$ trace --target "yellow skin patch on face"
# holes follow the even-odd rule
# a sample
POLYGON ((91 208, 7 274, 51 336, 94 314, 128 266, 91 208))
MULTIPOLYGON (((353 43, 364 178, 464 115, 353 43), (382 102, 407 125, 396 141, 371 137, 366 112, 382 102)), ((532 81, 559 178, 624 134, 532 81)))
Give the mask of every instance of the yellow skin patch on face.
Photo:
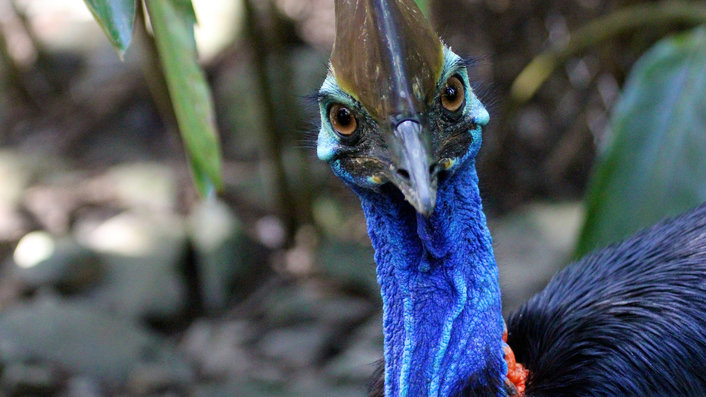
POLYGON ((443 166, 445 170, 448 170, 452 168, 456 162, 455 160, 451 159, 445 159, 441 161, 442 168, 443 166))
POLYGON ((383 183, 383 178, 379 175, 376 174, 369 177, 369 181, 372 183, 379 185, 383 183))

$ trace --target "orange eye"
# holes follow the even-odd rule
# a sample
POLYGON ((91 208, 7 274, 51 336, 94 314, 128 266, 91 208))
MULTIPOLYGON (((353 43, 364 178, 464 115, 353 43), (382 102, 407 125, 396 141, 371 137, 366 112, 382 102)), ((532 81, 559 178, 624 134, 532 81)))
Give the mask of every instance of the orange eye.
POLYGON ((442 106, 447 110, 451 112, 456 112, 461 108, 465 100, 465 92, 464 85, 458 77, 454 76, 447 80, 446 85, 442 88, 441 97, 442 106))
POLYGON ((332 106, 329 111, 329 119, 335 131, 340 135, 344 137, 349 137, 354 134, 357 129, 358 125, 357 121, 351 110, 343 105, 338 104, 332 106))

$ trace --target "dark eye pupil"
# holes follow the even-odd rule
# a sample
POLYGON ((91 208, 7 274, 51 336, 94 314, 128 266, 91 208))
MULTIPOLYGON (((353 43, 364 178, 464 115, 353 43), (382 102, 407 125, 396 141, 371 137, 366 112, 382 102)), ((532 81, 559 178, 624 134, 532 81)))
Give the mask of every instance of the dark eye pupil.
POLYGON ((448 86, 447 86, 445 91, 445 95, 448 99, 452 101, 456 99, 457 95, 457 91, 454 87, 448 86))
POLYGON ((336 116, 337 120, 340 125, 345 126, 350 125, 352 121, 352 116, 350 111, 346 108, 340 108, 337 112, 336 116))

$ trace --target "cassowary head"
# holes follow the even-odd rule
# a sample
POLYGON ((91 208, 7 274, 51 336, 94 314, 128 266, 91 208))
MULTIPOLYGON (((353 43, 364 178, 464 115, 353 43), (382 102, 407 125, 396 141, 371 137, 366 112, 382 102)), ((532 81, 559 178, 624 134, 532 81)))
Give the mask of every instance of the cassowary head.
POLYGON ((336 0, 336 38, 330 65, 330 71, 318 95, 322 125, 318 136, 317 151, 319 158, 331 163, 335 173, 347 183, 362 188, 375 190, 389 182, 393 183, 416 210, 427 217, 435 208, 438 184, 443 182, 444 173, 452 173, 457 166, 476 155, 480 145, 482 127, 488 123, 489 115, 471 89, 465 61, 443 45, 413 0, 336 0))

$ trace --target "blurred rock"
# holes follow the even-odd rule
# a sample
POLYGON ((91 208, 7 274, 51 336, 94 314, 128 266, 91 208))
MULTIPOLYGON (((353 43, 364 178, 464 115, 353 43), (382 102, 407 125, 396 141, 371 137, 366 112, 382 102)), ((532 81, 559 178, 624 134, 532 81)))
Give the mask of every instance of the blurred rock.
POLYGON ((0 204, 0 243, 13 243, 19 239, 22 235, 30 230, 31 224, 29 220, 20 212, 14 209, 11 209, 0 204))
POLYGON ((64 394, 67 397, 100 397, 104 395, 99 384, 94 379, 84 376, 74 376, 68 382, 64 394))
POLYGON ((204 376, 211 378, 242 378, 259 366, 253 356, 246 348, 250 341, 257 338, 253 325, 245 320, 220 321, 212 320, 197 320, 187 329, 180 343, 181 350, 191 358, 199 367, 204 376))
POLYGON ((27 232, 30 226, 30 222, 23 216, 19 210, 20 204, 25 194, 26 189, 36 176, 38 169, 43 169, 41 161, 33 161, 35 156, 27 156, 8 150, 2 149, 0 152, 0 242, 13 242, 20 238, 22 234, 27 232))
POLYGON ((187 250, 186 234, 182 220, 172 215, 141 214, 126 212, 97 225, 79 225, 76 232, 78 241, 96 252, 104 268, 104 275, 99 283, 92 289, 81 295, 84 300, 103 308, 122 315, 158 320, 169 320, 182 313, 187 302, 185 282, 180 272, 187 250))
POLYGON ((268 326, 279 327, 306 322, 315 322, 330 325, 336 327, 356 322, 369 314, 372 309, 372 304, 363 299, 333 294, 312 284, 301 284, 280 288, 270 293, 262 304, 268 326))
POLYGON ((129 208, 152 212, 172 212, 176 209, 177 191, 177 182, 172 168, 164 164, 146 162, 125 164, 113 167, 104 175, 106 186, 110 188, 121 204, 129 208))
POLYGON ((130 394, 139 395, 151 395, 173 391, 184 390, 194 379, 194 375, 191 370, 187 367, 176 369, 163 363, 157 364, 140 364, 131 370, 128 379, 127 388, 130 394))
POLYGON ((373 309, 373 305, 368 301, 363 299, 342 295, 337 295, 333 296, 325 296, 317 302, 315 309, 318 318, 317 321, 334 326, 339 326, 358 322, 366 316, 370 314, 373 309))
POLYGON ((310 396, 349 397, 367 397, 366 388, 361 385, 357 386, 346 386, 339 383, 333 382, 322 377, 315 371, 306 371, 298 376, 295 380, 294 384, 288 387, 290 392, 289 396, 295 396, 299 397, 310 396))
POLYGON ((132 370, 141 365, 159 366, 175 377, 180 376, 188 379, 193 376, 192 369, 171 346, 133 321, 82 305, 45 298, 41 298, 33 302, 18 305, 0 313, 0 362, 9 363, 32 361, 43 363, 50 362, 69 372, 87 376, 115 386, 125 382, 132 370))
POLYGON ((188 232, 194 247, 202 300, 205 309, 212 312, 225 309, 230 300, 233 288, 240 281, 246 280, 252 273, 243 251, 249 249, 241 229, 241 224, 233 212, 220 200, 205 200, 200 202, 193 208, 188 220, 188 232))
POLYGON ((317 298, 312 291, 301 285, 288 285, 273 290, 269 292, 261 303, 262 310, 264 313, 265 324, 269 327, 283 327, 298 324, 305 322, 312 322, 316 321, 316 306, 317 298))
POLYGON ((353 243, 347 243, 332 239, 327 239, 321 242, 319 253, 319 261, 323 273, 327 276, 333 279, 345 287, 365 294, 372 297, 379 297, 379 288, 376 277, 374 258, 374 252, 371 246, 366 246, 353 243))
POLYGON ((22 238, 15 249, 14 258, 14 270, 19 279, 27 286, 31 288, 52 287, 57 287, 63 290, 74 291, 82 289, 98 280, 101 274, 101 269, 95 256, 87 249, 81 246, 71 238, 56 238, 45 232, 31 232, 22 238))
POLYGON ((0 378, 0 395, 15 396, 44 396, 51 395, 57 392, 61 387, 62 380, 60 374, 55 370, 49 367, 36 364, 13 363, 7 366, 2 372, 0 378))
POLYGON ((330 332, 327 328, 317 324, 311 325, 302 325, 273 330, 264 335, 258 343, 258 347, 264 356, 288 367, 297 368, 311 367, 322 354, 323 350, 329 339, 330 332))
POLYGON ((378 361, 382 359, 383 355, 383 335, 381 314, 378 314, 360 327, 349 337, 350 340, 347 348, 328 363, 324 369, 324 374, 332 378, 338 382, 346 382, 364 384, 370 379, 377 366, 378 361))
POLYGON ((255 381, 244 381, 243 380, 230 382, 202 384, 196 386, 189 395, 193 397, 216 397, 237 396, 260 397, 292 397, 292 394, 283 390, 283 387, 255 381))
POLYGON ((25 189, 36 179, 41 175, 46 177, 47 174, 54 174, 65 168, 58 159, 50 157, 17 152, 12 150, 0 149, 0 187, 0 207, 15 208, 21 201, 23 197, 25 189))
POLYGON ((251 381, 236 381, 224 383, 216 383, 199 385, 194 389, 190 395, 194 397, 217 397, 236 396, 259 397, 317 397, 321 396, 330 397, 362 397, 366 396, 365 390, 362 386, 354 388, 350 387, 344 387, 318 379, 316 373, 310 373, 305 375, 308 379, 299 382, 295 385, 283 384, 269 384, 265 382, 251 381))
POLYGON ((497 262, 499 266, 501 287, 505 315, 525 301, 532 295, 542 289, 553 275, 567 264, 577 238, 582 222, 583 209, 581 203, 575 202, 563 203, 535 203, 527 206, 522 209, 503 218, 492 220, 490 226, 497 262))

